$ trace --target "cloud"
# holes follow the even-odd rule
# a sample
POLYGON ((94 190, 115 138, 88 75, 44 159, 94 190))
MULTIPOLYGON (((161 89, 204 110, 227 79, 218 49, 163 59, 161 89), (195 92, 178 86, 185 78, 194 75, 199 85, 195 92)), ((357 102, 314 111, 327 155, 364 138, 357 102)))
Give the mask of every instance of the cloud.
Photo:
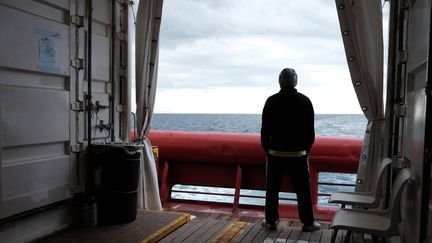
POLYGON ((316 104, 318 112, 333 113, 360 113, 351 83, 340 32, 334 1, 328 0, 293 1, 279 0, 268 1, 256 0, 165 0, 164 5, 160 39, 160 56, 157 101, 155 108, 156 112, 189 112, 224 113, 244 113, 253 112, 260 113, 262 109, 243 108, 263 103, 271 90, 276 92, 278 88, 277 77, 283 67, 294 67, 299 75, 299 90, 314 97, 310 97, 316 104), (239 99, 245 101, 242 106, 235 105, 239 99), (343 103, 352 107, 336 105, 343 99, 343 103), (233 102, 231 106, 226 102, 233 102), (221 95, 225 100, 220 100, 221 95))
POLYGON ((192 42, 197 39, 218 37, 222 36, 261 35, 269 35, 291 36, 294 38, 301 38, 307 36, 316 36, 317 31, 330 38, 339 32, 337 28, 328 28, 323 31, 323 28, 337 24, 336 13, 336 9, 332 1, 313 0, 305 2, 300 0, 294 1, 278 0, 268 1, 246 0, 222 0, 214 1, 204 0, 200 1, 192 0, 185 0, 179 1, 172 0, 164 2, 162 36, 167 37, 167 45, 171 47, 179 45, 184 42, 192 42), (317 9, 321 11, 312 11, 317 9))
POLYGON ((230 88, 218 87, 220 88, 190 89, 167 89, 159 91, 158 98, 164 102, 158 104, 159 109, 165 113, 181 113, 185 110, 189 113, 218 113, 222 114, 233 113, 256 114, 261 112, 265 101, 268 96, 274 93, 275 89, 269 88, 230 88))
POLYGON ((321 0, 315 1, 314 6, 322 9, 319 14, 306 13, 309 3, 298 11, 294 7, 295 1, 241 1, 209 1, 184 0, 180 1, 165 1, 161 34, 161 55, 160 76, 162 88, 188 88, 208 86, 212 87, 267 86, 269 79, 273 80, 284 66, 296 66, 316 63, 341 63, 345 60, 334 58, 337 52, 340 58, 344 50, 340 48, 341 40, 333 37, 340 36, 337 29, 320 26, 324 23, 337 24, 335 17, 329 19, 329 9, 335 14, 333 3, 325 5, 321 0))

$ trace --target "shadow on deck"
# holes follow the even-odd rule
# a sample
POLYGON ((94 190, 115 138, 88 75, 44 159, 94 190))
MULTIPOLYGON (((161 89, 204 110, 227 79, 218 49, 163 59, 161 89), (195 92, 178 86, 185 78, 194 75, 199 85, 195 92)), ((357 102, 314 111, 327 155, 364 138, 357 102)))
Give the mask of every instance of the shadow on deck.
MULTIPOLYGON (((102 226, 90 228, 72 228, 62 231, 38 241, 39 242, 119 242, 123 243, 132 242, 248 242, 304 242, 319 242, 326 243, 331 241, 331 237, 332 231, 328 229, 328 223, 321 223, 323 230, 312 232, 301 232, 301 222, 284 219, 279 224, 277 230, 270 231, 261 227, 260 223, 262 218, 246 216, 237 216, 229 214, 197 212, 190 211, 186 213, 172 212, 163 212, 139 211, 136 220, 130 223, 110 226, 102 226)), ((371 236, 360 234, 353 234, 350 242, 360 242, 365 243, 372 242, 371 236)), ((344 231, 338 233, 337 242, 343 242, 344 231)), ((386 242, 395 242, 389 240, 386 242)))

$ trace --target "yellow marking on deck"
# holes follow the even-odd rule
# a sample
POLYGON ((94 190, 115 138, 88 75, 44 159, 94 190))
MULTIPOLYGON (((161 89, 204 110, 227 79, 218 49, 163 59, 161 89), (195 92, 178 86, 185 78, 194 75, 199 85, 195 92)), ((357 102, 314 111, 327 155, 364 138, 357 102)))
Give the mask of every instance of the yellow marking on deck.
POLYGON ((191 220, 190 214, 186 213, 169 212, 175 214, 179 214, 179 217, 175 220, 165 226, 151 235, 142 240, 141 243, 151 243, 156 242, 160 240, 178 228, 184 224, 185 224, 191 220))
POLYGON ((212 241, 212 243, 221 242, 229 242, 236 236, 242 234, 247 226, 251 224, 250 223, 241 221, 237 221, 230 224, 218 235, 212 241))

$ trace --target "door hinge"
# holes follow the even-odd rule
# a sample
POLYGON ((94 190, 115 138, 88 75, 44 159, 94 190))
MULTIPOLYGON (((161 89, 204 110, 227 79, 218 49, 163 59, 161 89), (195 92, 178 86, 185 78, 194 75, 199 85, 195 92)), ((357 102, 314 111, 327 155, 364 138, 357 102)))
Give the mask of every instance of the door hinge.
POLYGON ((84 145, 81 143, 77 143, 79 144, 75 144, 71 145, 70 151, 74 153, 78 153, 84 151, 84 145))
POLYGON ((117 105, 116 107, 116 111, 119 112, 123 112, 124 110, 124 106, 122 105, 117 105))
POLYGON ((117 31, 116 36, 117 39, 125 41, 127 38, 127 36, 125 32, 118 32, 117 31))
POLYGON ((84 59, 80 58, 75 58, 77 59, 72 59, 71 62, 71 66, 74 68, 79 69, 83 69, 84 67, 84 59))
POLYGON ((404 105, 399 105, 395 106, 395 115, 399 117, 404 117, 406 114, 406 106, 404 105))
POLYGON ((400 50, 399 53, 399 57, 400 63, 406 63, 408 58, 408 51, 406 50, 400 50))
POLYGON ((127 75, 127 69, 123 68, 119 68, 118 71, 120 72, 117 74, 121 77, 126 77, 127 75))
POLYGON ((84 16, 83 16, 74 15, 70 16, 70 22, 74 24, 78 27, 83 27, 84 25, 84 16))
POLYGON ((71 103, 71 110, 76 111, 84 111, 84 102, 80 101, 76 101, 78 102, 71 103))

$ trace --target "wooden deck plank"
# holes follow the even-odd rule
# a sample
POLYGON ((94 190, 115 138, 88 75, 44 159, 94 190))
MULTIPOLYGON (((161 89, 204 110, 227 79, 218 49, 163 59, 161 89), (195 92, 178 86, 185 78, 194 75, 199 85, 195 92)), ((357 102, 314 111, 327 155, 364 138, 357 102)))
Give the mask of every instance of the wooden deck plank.
POLYGON ((247 233, 239 242, 249 243, 252 242, 252 241, 258 233, 262 230, 262 226, 258 223, 256 223, 247 233))
POLYGON ((290 226, 290 227, 294 227, 301 228, 302 227, 302 223, 298 221, 292 221, 291 225, 290 226))
POLYGON ((246 222, 253 223, 257 223, 262 221, 263 219, 258 217, 244 216, 240 217, 240 220, 246 222))
MULTIPOLYGON (((328 228, 328 224, 321 223, 322 231, 306 232, 301 231, 302 224, 298 221, 291 221, 283 218, 275 231, 271 231, 261 226, 262 218, 246 216, 237 216, 229 214, 202 212, 186 212, 192 215, 192 220, 181 226, 159 241, 163 243, 172 242, 218 242, 218 238, 223 242, 262 242, 267 243, 274 242, 278 243, 287 242, 299 242, 330 243, 332 230, 328 228)), ((64 232, 43 239, 39 242, 104 242, 108 243, 115 242, 119 242, 126 243, 131 242, 152 241, 157 239, 151 239, 145 238, 164 228, 169 228, 175 224, 176 220, 183 212, 174 211, 177 215, 172 212, 148 212, 140 211, 137 216, 137 221, 126 224, 107 226, 101 226, 94 228, 69 229, 64 232)), ((350 243, 372 243, 372 239, 370 235, 364 235, 360 233, 353 233, 350 243)), ((336 243, 342 243, 347 232, 341 229, 336 239, 336 243)))
POLYGON ((238 218, 239 217, 234 216, 236 215, 228 214, 219 214, 216 218, 218 219, 230 221, 231 220, 238 218))
POLYGON ((364 234, 356 232, 353 232, 352 242, 355 243, 364 243, 364 234))
POLYGON ((261 227, 261 229, 255 237, 251 242, 254 243, 262 243, 266 237, 267 237, 270 232, 273 232, 267 229, 268 228, 261 227))
MULTIPOLYGON (((246 227, 245 227, 244 231, 240 234, 235 236, 232 240, 233 243, 237 243, 241 241, 249 232, 251 230, 255 227, 256 223, 257 222, 249 222, 250 224, 246 227)), ((243 222, 248 222, 246 221, 245 221, 243 222)))
POLYGON ((345 237, 346 233, 346 231, 344 230, 339 230, 338 234, 336 238, 335 242, 340 242, 340 243, 344 242, 345 237))
POLYGON ((223 242, 232 242, 232 239, 237 235, 241 235, 244 231, 244 229, 251 223, 240 221, 233 221, 235 222, 230 221, 230 224, 226 226, 224 230, 211 241, 212 243, 223 242))
POLYGON ((297 227, 294 227, 287 241, 288 242, 298 242, 299 239, 301 234, 301 229, 297 227))
POLYGON ((284 223, 281 224, 282 230, 282 231, 279 235, 277 239, 275 241, 276 243, 280 243, 285 242, 287 241, 293 229, 289 226, 293 223, 290 221, 280 221, 284 223))
POLYGON ((201 227, 191 233, 184 241, 185 242, 194 242, 204 234, 208 233, 208 231, 212 229, 220 220, 215 219, 211 218, 205 218, 201 220, 201 227))
POLYGON ((197 219, 194 219, 192 220, 175 231, 165 237, 158 242, 166 243, 171 242, 179 236, 185 232, 193 225, 196 223, 197 219))
POLYGON ((364 242, 367 243, 373 243, 373 239, 372 238, 369 234, 365 234, 364 237, 364 242))
POLYGON ((279 236, 284 229, 283 224, 286 224, 286 222, 281 221, 278 225, 276 230, 270 232, 267 236, 263 241, 263 243, 271 243, 276 241, 279 237, 279 236))
POLYGON ((310 238, 311 238, 312 232, 304 232, 302 231, 299 237, 298 241, 301 242, 309 242, 310 238))
POLYGON ((208 223, 209 219, 208 218, 204 218, 202 219, 197 219, 197 223, 196 223, 193 225, 185 232, 176 238, 174 242, 175 242, 188 241, 186 240, 190 237, 193 237, 193 234, 200 230, 203 227, 208 223))
POLYGON ((179 227, 186 222, 186 214, 174 212, 173 212, 138 210, 135 220, 127 223, 112 225, 105 225, 89 228, 77 227, 73 227, 63 230, 39 240, 41 242, 105 242, 109 243, 114 242, 131 242, 152 241, 164 236, 165 233, 168 233, 179 227))
POLYGON ((322 230, 323 229, 329 229, 329 225, 331 224, 324 222, 320 222, 322 230))
MULTIPOLYGON (((244 226, 241 231, 232 230, 223 237, 234 237, 228 242, 262 242, 266 243, 275 242, 280 243, 284 242, 311 243, 330 243, 332 234, 332 230, 328 229, 329 223, 321 223, 322 230, 311 232, 301 232, 302 224, 298 221, 291 221, 284 219, 279 223, 277 230, 271 231, 261 226, 262 218, 244 216, 236 217, 235 215, 211 213, 200 213, 188 212, 198 217, 182 227, 175 232, 165 238, 160 242, 212 242, 232 223, 237 221, 248 222, 249 224, 244 226)), ((370 236, 359 233, 353 233, 350 243, 371 243, 372 240, 370 236)), ((336 239, 336 243, 343 243, 347 231, 340 230, 336 239)))
POLYGON ((312 232, 310 237, 309 240, 310 243, 318 243, 320 242, 323 231, 321 230, 317 230, 319 231, 314 231, 312 232))
POLYGON ((331 242, 332 230, 327 229, 323 229, 322 232, 322 233, 321 237, 320 242, 324 243, 328 243, 331 242))
POLYGON ((179 240, 179 239, 183 239, 187 237, 189 235, 195 230, 201 226, 200 223, 203 219, 204 218, 199 217, 195 217, 189 222, 178 229, 161 240, 160 242, 167 242, 165 243, 175 242, 179 240))
POLYGON ((175 230, 176 229, 185 224, 191 220, 190 214, 184 213, 183 214, 179 214, 179 217, 170 223, 161 228, 157 231, 143 240, 140 241, 142 242, 154 242, 158 241, 175 230))
POLYGON ((216 224, 215 224, 206 232, 199 237, 196 241, 197 242, 209 242, 213 237, 214 239, 215 235, 225 228, 229 223, 231 221, 221 220, 217 220, 216 224))

